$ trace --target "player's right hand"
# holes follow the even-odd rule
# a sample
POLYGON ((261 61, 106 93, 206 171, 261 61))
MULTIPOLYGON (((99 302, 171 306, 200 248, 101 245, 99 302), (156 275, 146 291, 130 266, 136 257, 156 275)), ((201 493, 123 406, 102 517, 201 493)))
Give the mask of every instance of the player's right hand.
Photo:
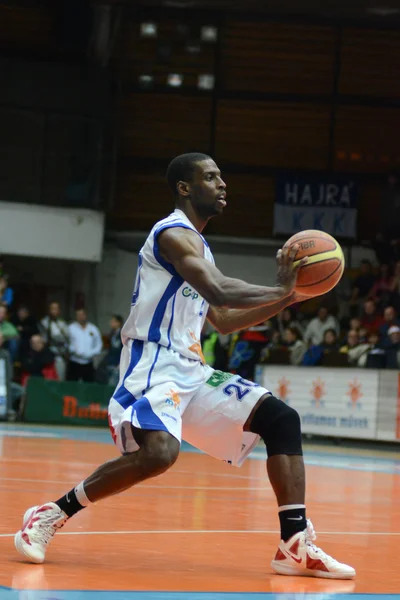
POLYGON ((276 259, 278 268, 276 280, 276 285, 282 287, 285 293, 289 295, 295 287, 299 270, 304 265, 308 262, 308 257, 305 257, 299 261, 294 265, 297 252, 300 246, 296 244, 290 248, 285 248, 278 250, 276 259))

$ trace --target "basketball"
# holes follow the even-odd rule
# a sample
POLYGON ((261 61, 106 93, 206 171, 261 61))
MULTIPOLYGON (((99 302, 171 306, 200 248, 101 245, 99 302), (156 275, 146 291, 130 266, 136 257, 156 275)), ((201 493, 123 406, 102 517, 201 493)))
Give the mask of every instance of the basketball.
POLYGON ((297 250, 295 265, 303 258, 309 256, 307 264, 302 266, 299 271, 296 286, 296 291, 302 294, 312 297, 321 295, 326 293, 333 289, 341 279, 344 270, 345 262, 342 249, 338 242, 330 235, 324 232, 316 230, 305 230, 294 235, 285 243, 284 248, 291 247, 296 244, 300 246, 298 252, 297 250))

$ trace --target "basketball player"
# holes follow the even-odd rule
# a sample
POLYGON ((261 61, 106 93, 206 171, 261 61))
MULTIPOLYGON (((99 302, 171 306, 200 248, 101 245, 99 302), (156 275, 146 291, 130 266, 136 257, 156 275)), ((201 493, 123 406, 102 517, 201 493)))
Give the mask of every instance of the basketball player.
POLYGON ((281 541, 271 566, 276 573, 343 579, 354 578, 354 568, 338 562, 313 544, 316 536, 311 522, 306 519, 305 496, 305 478, 299 415, 296 411, 261 387, 236 375, 215 371, 205 364, 199 340, 205 318, 221 333, 233 332, 265 321, 290 304, 301 299, 293 292, 298 270, 293 264, 298 247, 278 252, 276 286, 270 287, 258 286, 224 276, 215 266, 210 248, 201 233, 210 218, 222 214, 226 204, 226 186, 214 161, 207 155, 191 153, 176 157, 168 166, 167 179, 176 199, 175 211, 154 226, 140 252, 130 315, 122 330, 123 348, 121 355, 120 379, 109 405, 109 419, 112 436, 122 456, 101 466, 86 479, 58 500, 28 509, 24 516, 22 529, 15 536, 16 549, 33 563, 43 563, 48 544, 54 535, 74 514, 92 504, 166 471, 178 458, 182 433, 185 440, 218 459, 240 466, 262 437, 266 446, 268 475, 277 499, 281 531, 281 541))

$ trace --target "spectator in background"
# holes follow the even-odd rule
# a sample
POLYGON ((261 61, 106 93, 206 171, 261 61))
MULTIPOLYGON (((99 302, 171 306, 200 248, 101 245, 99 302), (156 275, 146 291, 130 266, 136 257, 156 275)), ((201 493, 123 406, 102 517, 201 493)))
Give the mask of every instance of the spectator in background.
POLYGON ((12 417, 9 418, 15 418, 19 408, 21 399, 24 392, 24 388, 16 382, 12 381, 13 377, 13 365, 11 361, 10 353, 8 351, 5 347, 3 335, 0 332, 0 357, 6 361, 9 375, 11 382, 10 388, 11 390, 11 411, 12 417))
POLYGON ((109 346, 106 358, 108 374, 108 384, 116 386, 119 379, 119 371, 120 357, 123 344, 121 338, 121 330, 123 323, 122 317, 118 315, 113 315, 110 321, 109 346))
POLYGON ((255 374, 255 367, 261 358, 262 352, 269 342, 270 336, 270 322, 268 321, 255 326, 251 327, 241 331, 237 338, 233 338, 232 350, 229 359, 228 367, 231 372, 239 374, 243 378, 254 380, 255 374))
POLYGON ((387 306, 384 310, 383 316, 384 324, 380 327, 379 332, 381 339, 383 348, 390 344, 390 339, 388 335, 388 332, 391 326, 400 326, 400 321, 397 317, 397 312, 393 306, 387 306))
POLYGON ((94 382, 94 371, 93 358, 101 352, 102 348, 102 340, 100 332, 98 328, 87 320, 87 313, 83 308, 76 310, 76 321, 69 326, 70 347, 69 345, 70 355, 67 380, 72 381, 94 382))
POLYGON ((55 366, 59 381, 65 380, 69 348, 69 332, 67 323, 62 318, 60 304, 57 302, 51 302, 49 306, 48 315, 40 323, 41 334, 55 357, 55 366))
POLYGON ((356 316, 355 313, 358 313, 360 304, 366 299, 368 298, 375 283, 376 278, 372 270, 372 266, 370 260, 363 260, 361 264, 361 273, 354 281, 352 293, 349 303, 352 308, 352 316, 356 316))
POLYGON ((20 336, 19 353, 19 359, 22 361, 28 353, 30 348, 30 340, 32 336, 39 333, 38 325, 36 319, 30 313, 29 309, 25 306, 20 306, 17 311, 16 315, 12 319, 12 323, 16 328, 20 336))
POLYGON ((201 339, 203 354, 207 364, 217 370, 227 370, 228 355, 227 346, 229 343, 229 336, 220 334, 207 320, 202 329, 201 339))
POLYGON ((327 330, 333 330, 338 337, 340 331, 339 324, 336 318, 328 313, 328 309, 322 305, 318 311, 317 317, 311 320, 305 331, 304 340, 307 345, 316 346, 320 345, 323 341, 324 335, 327 330))
POLYGON ((12 363, 16 361, 18 356, 19 344, 18 332, 14 325, 9 321, 7 319, 8 312, 6 306, 0 304, 0 333, 2 333, 5 343, 6 348, 9 352, 11 357, 12 363))
POLYGON ((0 303, 8 308, 12 306, 14 295, 12 288, 8 287, 8 276, 4 274, 0 277, 0 303))
POLYGON ((301 335, 303 333, 303 329, 300 323, 296 318, 295 312, 291 307, 287 307, 277 315, 276 320, 277 325, 277 329, 281 337, 284 338, 285 332, 288 328, 296 328, 301 335))
POLYGON ((400 326, 393 326, 389 329, 388 333, 390 340, 390 345, 386 348, 387 364, 387 368, 392 369, 400 369, 400 326))
POLYGON ((390 300, 392 295, 392 291, 393 277, 389 264, 384 263, 379 266, 379 273, 377 278, 371 290, 370 297, 375 301, 376 305, 382 307, 386 305, 390 300))
POLYGON ((379 333, 380 328, 384 325, 384 321, 383 317, 377 310, 375 302, 371 299, 368 299, 364 304, 364 311, 363 315, 361 319, 361 327, 364 327, 368 333, 379 333))
POLYGON ((54 355, 46 345, 42 336, 36 334, 31 337, 29 350, 25 358, 21 363, 23 375, 28 376, 44 377, 44 370, 48 367, 54 366, 54 355))
MULTIPOLYGON (((347 343, 340 348, 340 353, 347 355, 349 364, 353 366, 363 367, 366 365, 368 353, 370 349, 372 344, 368 343, 360 343, 359 335, 357 331, 353 330, 350 330, 347 335, 347 343)), ((377 334, 370 334, 376 337, 375 343, 377 342, 378 338, 377 334)))
POLYGON ((316 345, 312 345, 307 351, 304 356, 302 365, 306 366, 314 366, 321 365, 324 357, 328 354, 334 352, 338 352, 339 349, 338 338, 336 330, 331 328, 326 330, 323 335, 323 338, 320 344, 316 345))
POLYGON ((289 350, 290 364, 296 366, 301 365, 303 361, 304 355, 307 349, 306 344, 302 340, 302 336, 297 327, 288 326, 284 333, 284 338, 289 350))

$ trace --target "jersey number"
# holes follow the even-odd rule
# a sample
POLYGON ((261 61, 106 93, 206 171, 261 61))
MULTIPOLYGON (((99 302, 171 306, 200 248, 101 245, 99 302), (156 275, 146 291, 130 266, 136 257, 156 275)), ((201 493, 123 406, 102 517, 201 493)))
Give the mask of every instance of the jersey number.
POLYGON ((245 395, 246 395, 250 392, 251 388, 258 387, 258 384, 241 378, 239 378, 235 384, 230 384, 226 386, 223 390, 224 394, 230 396, 235 393, 238 401, 242 401, 245 395))

